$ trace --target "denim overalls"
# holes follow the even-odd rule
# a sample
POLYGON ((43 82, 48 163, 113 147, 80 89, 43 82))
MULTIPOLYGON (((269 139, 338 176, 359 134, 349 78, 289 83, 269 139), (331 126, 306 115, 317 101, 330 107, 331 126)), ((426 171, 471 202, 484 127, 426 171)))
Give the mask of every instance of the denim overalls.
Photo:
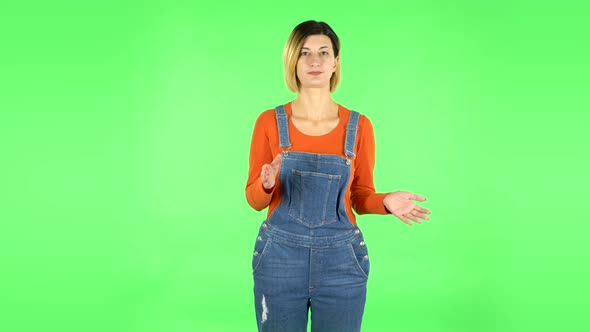
POLYGON ((365 304, 366 286, 369 270, 368 252, 361 231, 349 221, 344 204, 344 197, 349 181, 358 124, 359 113, 352 111, 348 120, 345 143, 343 148, 347 158, 336 155, 319 154, 291 151, 288 127, 288 118, 283 106, 275 108, 279 133, 280 147, 282 151, 282 163, 279 175, 281 194, 280 204, 262 224, 255 245, 252 266, 253 271, 256 315, 259 331, 284 332, 306 332, 309 306, 311 308, 312 332, 348 332, 359 331, 365 304))

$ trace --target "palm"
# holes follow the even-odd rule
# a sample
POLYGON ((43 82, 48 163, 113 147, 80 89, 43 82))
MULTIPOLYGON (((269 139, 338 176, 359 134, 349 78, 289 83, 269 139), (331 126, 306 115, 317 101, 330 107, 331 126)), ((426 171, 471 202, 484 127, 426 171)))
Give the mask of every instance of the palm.
POLYGON ((388 211, 410 226, 411 224, 410 219, 418 223, 422 223, 418 218, 429 220, 425 214, 429 214, 430 211, 419 206, 414 203, 414 200, 423 201, 427 200, 424 197, 403 191, 398 191, 387 194, 384 199, 383 202, 388 211))
POLYGON ((275 183, 275 179, 280 170, 281 162, 282 164, 282 159, 281 154, 277 154, 273 161, 269 164, 264 164, 262 167, 261 178, 264 188, 269 189, 274 187, 275 183))

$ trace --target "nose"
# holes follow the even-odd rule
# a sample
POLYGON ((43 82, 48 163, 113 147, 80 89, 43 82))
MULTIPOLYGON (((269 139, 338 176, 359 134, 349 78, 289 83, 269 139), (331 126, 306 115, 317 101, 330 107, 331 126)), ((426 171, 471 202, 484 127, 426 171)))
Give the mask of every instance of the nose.
POLYGON ((312 66, 321 64, 320 63, 320 56, 317 54, 313 54, 308 57, 308 64, 312 66))

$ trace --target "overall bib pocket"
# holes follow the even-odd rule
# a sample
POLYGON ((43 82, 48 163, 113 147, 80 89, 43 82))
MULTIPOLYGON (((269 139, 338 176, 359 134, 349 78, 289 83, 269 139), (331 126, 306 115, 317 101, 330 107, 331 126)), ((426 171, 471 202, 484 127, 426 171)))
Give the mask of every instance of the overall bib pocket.
POLYGON ((341 175, 328 174, 315 172, 303 171, 291 169, 291 190, 290 194, 291 200, 289 206, 288 215, 305 225, 312 228, 336 222, 337 218, 338 194, 340 186, 341 175))

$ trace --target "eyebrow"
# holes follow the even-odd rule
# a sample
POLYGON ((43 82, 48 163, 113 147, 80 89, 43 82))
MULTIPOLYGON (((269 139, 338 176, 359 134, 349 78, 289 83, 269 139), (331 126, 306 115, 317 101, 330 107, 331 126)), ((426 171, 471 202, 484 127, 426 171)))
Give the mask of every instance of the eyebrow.
MULTIPOLYGON (((322 46, 318 49, 329 48, 328 46, 327 46, 322 46)), ((302 49, 309 49, 307 50, 311 49, 308 47, 304 47, 306 46, 302 47, 302 49)))

